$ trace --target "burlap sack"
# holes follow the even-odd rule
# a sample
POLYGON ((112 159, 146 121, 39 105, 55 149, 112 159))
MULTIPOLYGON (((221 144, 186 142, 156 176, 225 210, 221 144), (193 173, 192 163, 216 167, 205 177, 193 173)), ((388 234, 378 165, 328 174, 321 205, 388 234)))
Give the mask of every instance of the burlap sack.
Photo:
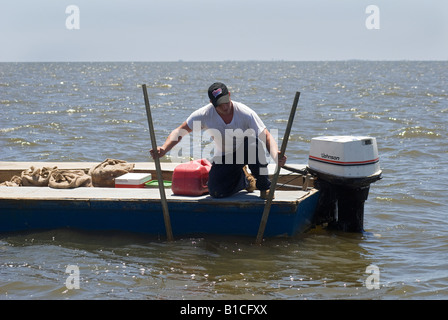
POLYGON ((2 183, 0 183, 0 186, 13 187, 17 187, 21 186, 22 182, 22 178, 16 175, 12 177, 10 181, 6 181, 2 183))
POLYGON ((51 174, 49 179, 48 186, 52 188, 63 189, 75 188, 80 187, 92 187, 92 180, 90 176, 86 174, 83 170, 63 170, 55 169, 51 174))
POLYGON ((33 166, 31 166, 30 169, 25 170, 21 173, 22 185, 25 186, 47 186, 50 178, 51 172, 56 169, 57 169, 57 167, 49 168, 51 167, 36 168, 33 166))
POLYGON ((92 183, 94 187, 114 187, 115 183, 114 179, 117 177, 132 171, 134 168, 135 164, 125 162, 127 161, 112 159, 107 159, 99 164, 93 167, 89 170, 89 174, 92 178, 92 183))

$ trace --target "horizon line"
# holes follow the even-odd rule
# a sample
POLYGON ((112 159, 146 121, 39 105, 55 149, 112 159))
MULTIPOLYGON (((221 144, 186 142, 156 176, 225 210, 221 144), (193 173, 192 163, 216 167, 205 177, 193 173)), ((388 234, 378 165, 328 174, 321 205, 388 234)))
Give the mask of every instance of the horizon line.
POLYGON ((282 59, 260 60, 256 59, 236 60, 186 60, 180 59, 178 60, 42 60, 4 61, 0 61, 0 63, 120 63, 189 63, 202 63, 206 62, 213 63, 220 62, 218 63, 227 62, 295 62, 349 62, 353 61, 366 62, 448 62, 448 59, 339 59, 317 60, 296 60, 282 59))

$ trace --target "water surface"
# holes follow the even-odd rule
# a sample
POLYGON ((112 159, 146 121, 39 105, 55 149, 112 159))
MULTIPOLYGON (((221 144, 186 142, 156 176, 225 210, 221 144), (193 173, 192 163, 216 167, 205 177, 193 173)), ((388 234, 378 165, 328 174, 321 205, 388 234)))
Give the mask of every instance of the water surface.
POLYGON ((172 244, 161 239, 125 234, 94 234, 65 229, 25 234, 9 234, 0 236, 0 298, 5 299, 370 299, 446 299, 448 295, 448 242, 446 216, 447 209, 448 149, 447 135, 448 111, 448 62, 383 62, 348 61, 344 62, 215 62, 127 63, 0 63, 0 161, 87 161, 100 162, 109 157, 134 162, 148 161, 150 142, 141 85, 147 83, 158 144, 193 111, 207 103, 207 88, 214 80, 227 83, 234 100, 242 102, 256 110, 269 129, 278 129, 279 140, 283 136, 295 92, 302 92, 287 151, 289 163, 306 163, 311 138, 320 135, 367 135, 376 137, 384 179, 372 185, 365 209, 365 234, 352 234, 318 230, 290 239, 267 239, 262 246, 253 245, 254 239, 240 238, 178 238, 172 244), (66 289, 68 265, 78 265, 80 273, 80 289, 66 289), (368 290, 366 268, 372 265, 379 267, 380 288, 368 290))

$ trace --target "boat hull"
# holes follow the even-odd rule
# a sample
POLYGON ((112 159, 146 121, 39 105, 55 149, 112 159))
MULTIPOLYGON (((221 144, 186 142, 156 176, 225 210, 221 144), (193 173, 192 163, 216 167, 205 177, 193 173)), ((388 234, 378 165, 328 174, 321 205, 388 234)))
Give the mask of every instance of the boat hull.
MULTIPOLYGON (((80 188, 68 190, 60 190, 43 187, 26 187, 14 188, 2 187, 0 198, 0 232, 19 232, 67 228, 92 231, 109 231, 132 232, 164 237, 166 233, 161 202, 157 190, 151 189, 80 188)), ((230 235, 245 236, 256 236, 259 226, 265 203, 256 193, 249 193, 242 191, 234 196, 222 199, 214 199, 207 195, 196 197, 184 197, 167 194, 168 206, 172 229, 174 236, 230 235)), ((265 237, 292 236, 305 231, 311 227, 319 196, 318 190, 313 189, 309 191, 278 191, 271 207, 268 222, 264 233, 265 237)))

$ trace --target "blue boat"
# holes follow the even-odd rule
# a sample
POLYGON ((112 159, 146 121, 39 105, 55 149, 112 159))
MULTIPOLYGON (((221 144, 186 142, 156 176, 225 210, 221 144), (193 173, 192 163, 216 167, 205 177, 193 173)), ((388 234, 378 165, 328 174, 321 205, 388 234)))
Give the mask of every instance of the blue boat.
MULTIPOLYGON (((73 189, 53 189, 46 187, 20 187, 18 188, 2 188, 0 199, 0 232, 10 232, 67 228, 83 230, 133 232, 161 236, 166 234, 160 198, 158 189, 79 188, 73 189)), ((265 200, 260 199, 256 192, 252 193, 242 191, 236 195, 222 199, 214 199, 207 195, 196 197, 186 197, 167 194, 167 199, 172 229, 174 236, 232 235, 245 236, 256 236, 265 204, 265 200)), ((319 195, 316 189, 307 192, 299 191, 278 191, 272 204, 268 222, 265 232, 265 237, 282 236, 292 236, 311 227, 319 195)))
MULTIPOLYGON (((22 187, 0 187, 0 233, 13 232, 34 231, 65 228, 94 231, 113 231, 132 232, 164 237, 166 233, 159 190, 151 188, 90 188, 56 189, 48 187, 22 187)), ((174 236, 234 235, 256 237, 266 201, 259 197, 259 190, 252 193, 242 191, 228 198, 216 199, 207 194, 199 196, 181 196, 172 194, 171 189, 165 189, 172 229, 174 236)), ((292 236, 304 232, 315 225, 314 219, 320 191, 311 187, 304 189, 297 184, 286 184, 275 192, 275 198, 272 202, 268 222, 264 233, 265 237, 292 236)), ((8 165, 3 162, 3 178, 7 176, 4 172, 9 171, 9 176, 27 167, 30 164, 9 163, 9 170, 5 169, 8 165)), ((91 164, 42 163, 42 166, 53 166, 73 168, 88 168, 91 164)), ((155 172, 151 163, 136 164, 136 172, 155 172)), ((302 181, 300 174, 281 174, 291 183, 291 180, 302 181)))
MULTIPOLYGON (((174 237, 214 235, 258 236, 261 221, 266 222, 264 237, 294 236, 319 225, 350 232, 363 232, 364 218, 364 204, 368 197, 370 184, 380 179, 382 174, 380 167, 376 139, 371 137, 329 136, 312 139, 308 165, 285 165, 279 172, 274 199, 271 204, 267 222, 263 216, 266 200, 260 199, 258 190, 252 193, 242 191, 228 198, 218 199, 206 195, 196 196, 181 196, 172 194, 171 189, 165 189, 169 218, 174 237)), ((114 188, 82 187, 71 189, 58 189, 46 187, 0 187, 0 233, 68 228, 93 231, 116 231, 140 233, 162 237, 167 234, 164 217, 166 213, 158 189, 144 188, 114 188)), ((0 162, 0 183, 8 179, 35 164, 14 162, 0 162)), ((39 163, 41 167, 57 167, 61 169, 74 169, 88 171, 95 163, 39 163)), ((133 171, 149 173, 156 177, 156 170, 153 162, 135 164, 133 171)), ((163 179, 170 179, 177 164, 173 163, 163 163, 163 179)), ((275 165, 268 165, 270 175, 274 175, 275 165)))

